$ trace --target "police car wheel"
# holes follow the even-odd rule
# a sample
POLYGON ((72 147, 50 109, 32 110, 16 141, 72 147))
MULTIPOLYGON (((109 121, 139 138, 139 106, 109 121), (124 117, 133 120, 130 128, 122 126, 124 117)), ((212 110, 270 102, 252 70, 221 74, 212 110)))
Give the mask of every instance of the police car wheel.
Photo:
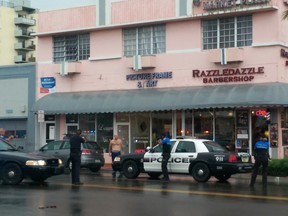
POLYGON ((15 185, 19 184, 22 181, 24 177, 23 172, 20 166, 15 163, 6 163, 2 168, 2 172, 1 174, 3 183, 7 185, 15 185))
POLYGON ((202 162, 198 163, 197 163, 193 166, 192 171, 192 175, 195 180, 195 181, 200 182, 206 182, 210 179, 211 175, 211 173, 209 167, 204 163, 200 163, 202 162))
POLYGON ((125 161, 123 165, 123 173, 125 176, 126 177, 130 179, 137 178, 140 173, 140 172, 135 161, 129 160, 127 161, 125 161))
POLYGON ((160 177, 162 173, 149 172, 147 173, 152 179, 156 179, 160 177))
POLYGON ((217 179, 221 182, 225 182, 226 181, 231 177, 231 174, 216 174, 215 177, 217 179))

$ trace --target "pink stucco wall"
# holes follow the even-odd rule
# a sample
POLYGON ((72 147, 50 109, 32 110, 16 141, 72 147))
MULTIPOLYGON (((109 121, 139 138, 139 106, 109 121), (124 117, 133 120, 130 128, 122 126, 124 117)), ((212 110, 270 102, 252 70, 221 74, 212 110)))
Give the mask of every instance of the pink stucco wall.
POLYGON ((176 8, 175 4, 176 0, 156 0, 158 1, 152 0, 128 0, 126 1, 116 2, 112 4, 112 23, 115 24, 133 23, 136 22, 150 20, 156 20, 175 17, 176 14, 175 9, 176 8))
POLYGON ((122 54, 122 30, 120 29, 114 29, 110 30, 107 30, 92 32, 90 36, 91 36, 91 53, 90 51, 91 58, 101 58, 106 57, 121 56, 122 54))
MULTIPOLYGON (((264 74, 257 75, 251 83, 278 82, 288 82, 288 68, 284 63, 285 59, 280 56, 281 43, 287 45, 288 22, 278 22, 285 7, 283 1, 271 1, 280 8, 258 11, 253 14, 253 46, 240 48, 242 60, 224 65, 211 61, 211 57, 215 54, 213 50, 202 50, 202 41, 201 16, 183 20, 169 21, 166 25, 166 53, 155 55, 155 68, 146 69, 138 72, 132 70, 126 62, 130 59, 123 56, 123 43, 122 28, 126 23, 141 22, 145 20, 160 20, 176 16, 175 9, 175 0, 130 0, 112 3, 112 24, 124 24, 105 29, 96 28, 90 32, 90 60, 80 61, 79 73, 62 77, 59 73, 60 64, 53 64, 53 45, 52 38, 49 34, 38 37, 38 78, 52 76, 56 78, 56 92, 132 89, 137 89, 137 81, 126 81, 126 74, 173 71, 173 79, 162 80, 158 82, 157 88, 168 87, 184 87, 204 85, 201 78, 192 78, 192 70, 207 70, 229 68, 264 67, 264 74)), ((95 27, 96 17, 96 6, 91 6, 39 13, 39 33, 54 31, 65 31, 70 29, 95 27)), ((38 91, 37 98, 46 95, 38 91)), ((233 85, 244 83, 224 83, 233 85)), ((207 18, 214 18, 211 14, 207 18)), ((38 83, 37 90, 40 88, 38 83)), ((212 85, 220 85, 216 83, 212 85)))
POLYGON ((72 8, 50 11, 48 11, 39 13, 38 20, 39 20, 38 25, 37 33, 40 33, 54 31, 63 31, 73 29, 95 27, 96 23, 96 7, 94 6, 85 6, 87 7, 72 8))

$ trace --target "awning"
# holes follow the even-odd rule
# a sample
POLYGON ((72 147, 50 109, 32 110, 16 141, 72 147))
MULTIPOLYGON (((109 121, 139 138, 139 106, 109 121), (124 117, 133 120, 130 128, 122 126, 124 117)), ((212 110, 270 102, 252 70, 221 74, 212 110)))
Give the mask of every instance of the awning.
POLYGON ((206 86, 183 88, 164 88, 106 91, 80 92, 53 93, 43 97, 36 102, 32 107, 32 111, 36 112, 40 110, 44 110, 45 114, 62 114, 85 113, 104 113, 127 112, 161 111, 168 110, 198 109, 207 108, 249 107, 260 106, 288 106, 288 84, 284 83, 267 83, 265 84, 252 84, 230 85, 206 86))

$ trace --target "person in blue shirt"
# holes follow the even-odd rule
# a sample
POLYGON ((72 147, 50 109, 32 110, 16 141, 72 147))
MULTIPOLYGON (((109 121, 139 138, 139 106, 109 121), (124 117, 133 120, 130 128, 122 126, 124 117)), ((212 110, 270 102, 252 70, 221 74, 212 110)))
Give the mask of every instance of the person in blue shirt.
POLYGON ((250 187, 253 187, 255 183, 257 177, 258 171, 261 165, 262 165, 262 186, 266 188, 267 186, 268 165, 268 162, 270 158, 269 153, 269 143, 264 135, 261 135, 259 139, 255 144, 254 149, 254 160, 255 158, 254 170, 253 170, 250 182, 250 187))
POLYGON ((163 178, 164 181, 169 181, 168 169, 167 167, 168 161, 171 155, 170 156, 171 150, 171 149, 170 133, 166 131, 166 134, 164 138, 163 138, 161 142, 162 146, 162 161, 161 165, 162 173, 164 177, 163 178))

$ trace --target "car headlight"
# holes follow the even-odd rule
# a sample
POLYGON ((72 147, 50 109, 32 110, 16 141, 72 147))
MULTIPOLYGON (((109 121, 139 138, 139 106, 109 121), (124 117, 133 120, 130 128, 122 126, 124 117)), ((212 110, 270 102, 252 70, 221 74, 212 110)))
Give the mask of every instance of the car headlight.
POLYGON ((45 166, 46 165, 46 161, 44 160, 28 160, 27 162, 26 160, 26 165, 31 166, 45 166))
POLYGON ((63 163, 61 159, 58 159, 58 164, 60 165, 64 164, 63 163))
POLYGON ((120 157, 115 157, 114 160, 114 162, 120 162, 121 158, 120 160, 120 157))

